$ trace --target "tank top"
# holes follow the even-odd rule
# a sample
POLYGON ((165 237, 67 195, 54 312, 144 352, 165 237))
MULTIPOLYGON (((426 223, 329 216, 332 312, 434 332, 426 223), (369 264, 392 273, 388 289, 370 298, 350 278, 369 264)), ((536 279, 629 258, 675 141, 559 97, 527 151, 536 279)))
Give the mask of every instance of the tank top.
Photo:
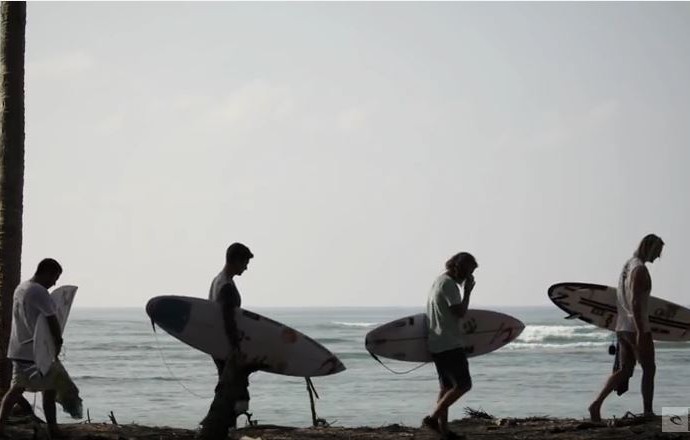
MULTIPOLYGON (((620 276, 617 292, 617 316, 616 331, 636 332, 632 303, 633 295, 633 277, 631 276, 634 270, 644 264, 638 257, 634 257, 626 262, 620 276)), ((644 301, 642 305, 642 332, 650 332, 648 308, 648 301, 644 301)))

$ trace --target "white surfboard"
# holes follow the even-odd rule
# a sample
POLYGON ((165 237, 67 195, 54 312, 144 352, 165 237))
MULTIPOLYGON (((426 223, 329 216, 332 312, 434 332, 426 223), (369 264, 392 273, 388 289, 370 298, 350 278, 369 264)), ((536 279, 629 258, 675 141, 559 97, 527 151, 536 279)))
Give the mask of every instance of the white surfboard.
MULTIPOLYGON (((427 341, 428 327, 426 314, 421 313, 392 321, 375 328, 366 335, 365 344, 367 350, 375 355, 402 361, 427 362, 433 360, 427 348, 427 341)), ((483 310, 470 309, 459 322, 462 334, 463 347, 468 357, 478 356, 494 351, 515 340, 525 328, 524 324, 517 319, 502 313, 483 310)))
MULTIPOLYGON (((616 288, 603 285, 573 282, 557 283, 548 289, 549 298, 560 308, 569 314, 568 318, 577 319, 607 330, 615 331, 617 312, 616 288)), ((690 341, 690 309, 659 298, 651 296, 648 305, 650 327, 653 339, 663 341, 690 341)))
MULTIPOLYGON (((34 333, 34 342, 33 346, 34 356, 34 361, 41 373, 45 375, 50 369, 56 357, 56 349, 52 335, 45 317, 41 315, 38 318, 34 333)), ((55 303, 57 312, 56 317, 60 325, 61 331, 65 331, 64 330, 76 292, 78 288, 75 286, 65 285, 52 290, 51 297, 55 303)))
MULTIPOLYGON (((334 374, 346 369, 339 359, 322 345, 300 332, 280 323, 248 310, 239 308, 236 312, 236 324, 241 337, 240 349, 247 357, 247 362, 257 362, 263 365, 262 371, 291 376, 304 377, 313 377, 334 374)), ((200 298, 180 296, 159 296, 151 299, 146 306, 147 313, 154 323, 179 340, 216 358, 225 359, 230 353, 230 344, 225 332, 221 306, 217 303, 200 298)))

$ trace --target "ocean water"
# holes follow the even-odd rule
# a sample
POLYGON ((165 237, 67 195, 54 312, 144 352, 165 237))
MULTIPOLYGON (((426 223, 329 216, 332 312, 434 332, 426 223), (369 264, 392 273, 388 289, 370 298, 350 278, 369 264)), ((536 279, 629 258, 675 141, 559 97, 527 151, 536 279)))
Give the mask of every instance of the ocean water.
MULTIPOLYGON (((210 357, 178 341, 159 329, 155 333, 143 309, 86 309, 74 308, 66 329, 63 362, 79 389, 92 421, 107 421, 111 410, 119 423, 125 423, 194 428, 205 415, 211 401, 216 378, 215 368, 210 357)), ((611 369, 613 358, 607 351, 613 334, 579 322, 563 319, 564 313, 554 307, 532 308, 507 308, 493 308, 514 316, 526 323, 526 329, 516 341, 493 353, 469 359, 474 389, 451 409, 451 418, 464 417, 463 407, 480 408, 498 417, 546 415, 562 417, 586 417, 586 407, 598 392, 611 369)), ((435 369, 431 363, 406 374, 391 373, 371 358, 364 348, 364 336, 373 327, 396 318, 421 312, 421 308, 297 308, 267 309, 254 310, 287 324, 315 338, 339 356, 348 369, 337 375, 312 379, 320 397, 316 402, 317 415, 337 426, 380 426, 394 423, 416 425, 432 408, 438 389, 435 369)), ((310 406, 304 379, 258 372, 252 375, 250 411, 260 423, 306 426, 311 424, 310 406)), ((660 414, 662 406, 690 407, 690 343, 658 343, 655 410, 660 414)), ((613 394, 604 405, 603 416, 622 416, 626 411, 641 412, 640 370, 636 369, 629 391, 621 398, 613 394)), ((387 366, 399 372, 410 370, 420 364, 383 359, 387 366)), ((28 394, 29 402, 35 402, 40 414, 40 399, 28 394)), ((71 420, 65 415, 59 414, 61 423, 71 420)))

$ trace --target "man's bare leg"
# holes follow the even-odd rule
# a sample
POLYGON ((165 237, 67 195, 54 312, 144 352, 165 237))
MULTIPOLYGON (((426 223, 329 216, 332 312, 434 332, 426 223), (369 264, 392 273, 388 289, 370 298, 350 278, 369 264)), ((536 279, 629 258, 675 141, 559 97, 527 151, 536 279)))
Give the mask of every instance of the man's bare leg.
POLYGON ((639 362, 643 371, 641 383, 641 391, 643 399, 643 410, 645 416, 649 416, 654 415, 653 409, 654 383, 656 369, 655 360, 654 347, 652 339, 650 334, 644 347, 641 348, 639 358, 640 356, 639 362))
POLYGON ((641 386, 643 401, 644 415, 649 416, 654 415, 653 406, 654 389, 654 385, 655 367, 653 366, 648 369, 643 369, 643 373, 642 377, 641 386))
POLYGON ((23 395, 21 395, 16 404, 17 405, 21 408, 23 412, 34 417, 36 417, 34 413, 32 405, 29 402, 23 395))
MULTIPOLYGON (((448 431, 448 409, 440 413, 438 418, 439 428, 440 432, 444 434, 448 431)), ((440 391, 437 402, 437 406, 443 398, 443 396, 451 389, 445 388, 440 391)))
POLYGON ((600 413, 602 404, 611 392, 617 388, 619 384, 623 382, 626 378, 630 377, 630 371, 625 369, 620 369, 610 375, 602 390, 595 400, 591 404, 588 409, 590 414, 590 419, 596 422, 601 421, 601 417, 600 413))
POLYGON ((623 383, 631 377, 636 361, 636 352, 634 346, 633 338, 635 338, 634 334, 623 332, 618 332, 619 348, 619 369, 610 375, 601 392, 588 408, 591 420, 596 422, 601 421, 601 408, 604 401, 612 391, 616 389, 623 383))
POLYGON ((440 421, 445 420, 445 426, 441 427, 441 433, 443 434, 447 433, 448 429, 447 423, 449 407, 453 404, 472 388, 468 386, 463 387, 454 387, 445 392, 444 394, 438 402, 435 411, 430 416, 430 417, 440 421))
POLYGON ((42 392, 43 402, 43 408, 49 432, 53 436, 59 436, 59 431, 57 427, 56 414, 56 394, 55 390, 47 390, 42 392))
POLYGON ((3 433, 5 424, 9 416, 10 412, 16 403, 18 403, 21 398, 24 391, 24 387, 11 386, 3 398, 0 404, 0 434, 3 433))

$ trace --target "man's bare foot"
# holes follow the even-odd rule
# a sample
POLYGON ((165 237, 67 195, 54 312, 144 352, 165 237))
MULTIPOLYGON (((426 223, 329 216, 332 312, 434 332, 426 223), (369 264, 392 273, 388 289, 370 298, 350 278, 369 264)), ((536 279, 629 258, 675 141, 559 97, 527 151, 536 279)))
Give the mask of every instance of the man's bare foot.
POLYGON ((62 439, 67 438, 63 431, 55 424, 49 424, 48 427, 49 437, 51 440, 62 439))
POLYGON ((589 406, 588 410, 590 414, 590 420, 593 422, 601 422, 601 414, 600 416, 601 405, 594 402, 589 406))
POLYGON ((426 416, 422 421, 422 426, 430 429, 434 431, 439 433, 441 432, 439 424, 437 420, 438 419, 433 418, 430 416, 426 416))

